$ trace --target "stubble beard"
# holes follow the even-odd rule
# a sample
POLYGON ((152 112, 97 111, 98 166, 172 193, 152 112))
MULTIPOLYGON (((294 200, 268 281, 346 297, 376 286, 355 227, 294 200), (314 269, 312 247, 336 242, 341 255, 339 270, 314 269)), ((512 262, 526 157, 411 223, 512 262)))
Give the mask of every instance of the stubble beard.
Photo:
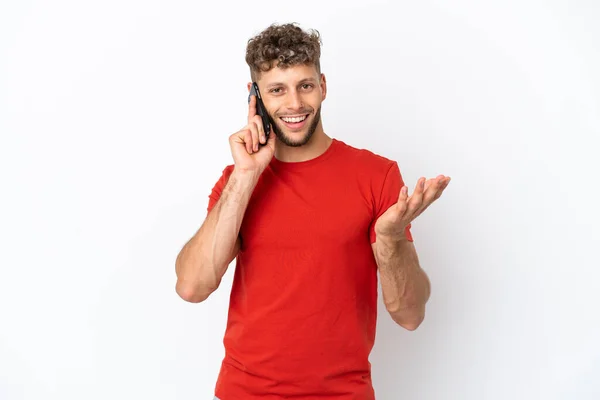
POLYGON ((286 135, 284 131, 280 128, 279 123, 279 119, 276 119, 271 116, 272 125, 272 129, 278 139, 284 144, 291 147, 300 147, 307 144, 310 140, 315 132, 317 128, 321 118, 321 107, 320 105, 316 112, 315 117, 312 122, 303 138, 299 140, 295 141, 293 139, 286 135))

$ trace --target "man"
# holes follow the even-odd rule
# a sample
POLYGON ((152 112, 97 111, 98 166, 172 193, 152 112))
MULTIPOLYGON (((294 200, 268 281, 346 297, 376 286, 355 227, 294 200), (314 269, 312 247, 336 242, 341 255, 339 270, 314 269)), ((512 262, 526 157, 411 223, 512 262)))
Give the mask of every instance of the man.
POLYGON ((410 229, 412 221, 441 195, 451 179, 443 176, 427 180, 420 178, 411 197, 407 194, 397 163, 369 151, 355 148, 325 134, 321 119, 321 104, 327 93, 326 79, 320 70, 320 37, 318 31, 305 31, 293 24, 271 26, 248 42, 246 60, 250 68, 252 81, 256 81, 270 117, 273 132, 266 141, 261 118, 256 113, 256 97, 251 97, 247 125, 229 137, 234 164, 227 166, 209 196, 208 214, 200 229, 181 250, 176 262, 177 281, 176 291, 187 302, 201 302, 216 290, 230 262, 237 259, 224 343, 226 349, 214 395, 221 400, 283 399, 374 399, 369 355, 374 343, 377 312, 377 272, 381 281, 384 305, 395 322, 410 331, 421 325, 430 293, 429 279, 419 265, 410 229))

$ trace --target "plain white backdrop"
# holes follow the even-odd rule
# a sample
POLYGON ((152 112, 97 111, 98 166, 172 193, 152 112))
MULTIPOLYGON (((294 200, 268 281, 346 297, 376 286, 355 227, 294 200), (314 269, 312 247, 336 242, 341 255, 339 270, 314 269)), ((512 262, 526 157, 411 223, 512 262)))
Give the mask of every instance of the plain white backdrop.
POLYGON ((246 40, 273 22, 298 22, 323 34, 322 65, 330 90, 323 106, 324 130, 331 136, 398 161, 410 190, 421 176, 450 175, 453 179, 444 196, 412 225, 422 265, 433 283, 426 321, 413 333, 396 326, 380 304, 377 340, 371 357, 377 400, 469 400, 540 399, 590 400, 600 398, 600 244, 599 225, 600 49, 600 4, 596 1, 394 1, 212 2, 152 0, 66 1, 5 1, 0 6, 0 400, 211 399, 223 352, 222 342, 234 263, 218 291, 202 304, 187 304, 175 294, 174 260, 179 250, 203 221, 210 190, 231 158, 227 137, 245 125, 248 73, 244 58, 246 40))

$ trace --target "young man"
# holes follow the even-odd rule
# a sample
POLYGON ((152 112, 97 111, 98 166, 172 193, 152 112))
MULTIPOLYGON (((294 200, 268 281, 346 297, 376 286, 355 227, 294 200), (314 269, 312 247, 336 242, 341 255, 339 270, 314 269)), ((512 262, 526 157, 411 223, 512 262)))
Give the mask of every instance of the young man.
POLYGON ((266 108, 271 118, 272 132, 267 141, 261 119, 256 113, 256 97, 251 97, 247 125, 228 139, 235 164, 227 166, 210 194, 207 217, 200 229, 182 249, 176 260, 177 292, 187 302, 201 302, 216 290, 230 262, 237 259, 224 344, 226 351, 214 394, 222 400, 285 399, 374 399, 369 356, 374 343, 377 312, 377 273, 381 281, 384 305, 395 322, 408 330, 415 330, 422 322, 430 292, 429 280, 419 264, 410 229, 412 221, 441 195, 451 179, 443 176, 427 180, 420 178, 411 197, 407 194, 397 163, 366 150, 355 148, 324 133, 321 118, 321 104, 327 93, 326 79, 320 70, 320 37, 317 31, 305 31, 292 24, 271 26, 248 42, 246 58, 253 81, 257 82, 266 108))

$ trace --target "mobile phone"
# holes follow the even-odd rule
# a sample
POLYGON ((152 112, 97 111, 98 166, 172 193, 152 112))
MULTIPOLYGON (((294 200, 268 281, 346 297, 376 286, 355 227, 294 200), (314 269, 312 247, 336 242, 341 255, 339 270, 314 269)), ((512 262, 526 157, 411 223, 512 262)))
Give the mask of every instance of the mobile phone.
MULTIPOLYGON (((253 81, 248 98, 248 103, 250 103, 252 94, 256 96, 256 113, 262 117, 263 127, 267 141, 269 138, 271 127, 270 120, 267 112, 261 97, 259 89, 257 83, 253 81)), ((264 144, 260 143, 258 144, 262 146, 264 144)))

